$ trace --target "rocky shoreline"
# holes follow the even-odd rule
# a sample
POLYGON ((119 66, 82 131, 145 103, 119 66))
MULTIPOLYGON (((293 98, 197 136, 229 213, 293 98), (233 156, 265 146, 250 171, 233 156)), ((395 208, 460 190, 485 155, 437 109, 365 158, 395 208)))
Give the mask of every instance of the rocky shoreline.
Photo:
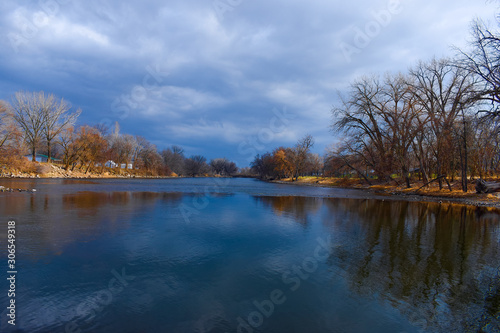
POLYGON ((47 178, 76 179, 81 179, 96 178, 100 179, 129 178, 170 178, 172 177, 156 176, 141 176, 126 172, 119 174, 112 172, 107 171, 100 173, 90 172, 86 173, 79 170, 66 170, 59 166, 52 164, 46 164, 43 172, 37 173, 30 173, 18 171, 4 172, 0 174, 0 178, 26 178, 30 179, 47 178))
POLYGON ((38 191, 35 189, 22 189, 18 188, 18 189, 9 188, 2 186, 0 186, 0 192, 33 192, 31 193, 38 191))

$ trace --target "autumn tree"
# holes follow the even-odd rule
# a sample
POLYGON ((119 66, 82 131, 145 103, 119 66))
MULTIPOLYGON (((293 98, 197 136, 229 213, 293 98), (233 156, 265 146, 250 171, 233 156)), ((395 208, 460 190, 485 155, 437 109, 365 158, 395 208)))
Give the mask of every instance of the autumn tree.
POLYGON ((106 139, 101 134, 98 129, 90 126, 83 126, 79 128, 76 146, 80 148, 78 155, 82 170, 84 168, 86 173, 90 171, 98 164, 103 164, 105 156, 104 154, 107 148, 108 143, 106 139))
POLYGON ((13 115, 9 112, 7 103, 3 101, 0 101, 0 150, 4 150, 11 143, 16 141, 20 134, 19 129, 16 124, 14 120, 13 115))
POLYGON ((78 161, 79 157, 80 151, 83 147, 81 146, 82 142, 78 140, 78 134, 73 127, 63 129, 60 133, 57 143, 61 146, 63 153, 63 162, 65 170, 69 170, 70 166, 74 167, 78 161))
POLYGON ((277 173, 277 177, 279 178, 292 177, 294 168, 292 164, 293 162, 290 157, 295 156, 291 148, 279 147, 273 151, 272 155, 273 159, 274 169, 277 173))

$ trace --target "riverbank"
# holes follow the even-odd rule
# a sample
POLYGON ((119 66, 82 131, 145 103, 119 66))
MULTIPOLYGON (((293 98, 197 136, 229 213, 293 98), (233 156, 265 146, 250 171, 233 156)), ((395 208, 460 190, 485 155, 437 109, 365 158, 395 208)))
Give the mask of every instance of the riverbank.
POLYGON ((370 186, 364 183, 359 179, 329 178, 331 177, 299 177, 299 179, 292 182, 291 179, 274 180, 273 183, 297 185, 302 186, 313 186, 364 190, 368 195, 387 196, 387 197, 400 198, 403 200, 441 202, 457 203, 476 206, 500 208, 500 193, 492 194, 477 194, 474 188, 474 184, 469 184, 467 194, 462 191, 458 182, 452 183, 452 191, 450 192, 447 186, 440 190, 437 184, 432 184, 427 187, 422 188, 422 182, 415 182, 411 188, 404 186, 380 184, 370 186))
POLYGON ((174 176, 151 176, 137 170, 123 169, 113 169, 107 168, 102 172, 84 172, 80 169, 70 170, 66 170, 62 167, 58 165, 45 163, 43 164, 38 164, 36 168, 30 172, 19 170, 8 170, 0 173, 0 178, 60 178, 79 179, 92 178, 96 179, 117 178, 171 178, 174 176))
MULTIPOLYGON (((7 170, 4 168, 3 172, 0 172, 0 179, 10 179, 14 178, 25 179, 55 178, 68 179, 125 179, 129 178, 148 179, 159 179, 182 178, 192 178, 189 176, 180 176, 174 173, 168 176, 157 176, 149 174, 143 170, 139 170, 112 168, 106 168, 101 172, 97 172, 93 171, 85 172, 79 169, 71 170, 65 170, 61 165, 42 163, 37 163, 35 168, 30 171, 24 171, 17 169, 11 170, 7 170)), ((254 178, 256 177, 244 174, 237 174, 230 176, 211 175, 205 174, 205 175, 195 177, 226 178, 254 178)))

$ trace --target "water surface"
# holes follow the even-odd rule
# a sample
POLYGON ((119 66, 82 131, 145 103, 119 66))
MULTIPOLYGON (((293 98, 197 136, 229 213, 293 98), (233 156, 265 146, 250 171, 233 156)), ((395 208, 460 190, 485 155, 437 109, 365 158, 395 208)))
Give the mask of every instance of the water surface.
MULTIPOLYGON (((500 216, 497 210, 450 204, 423 203, 367 198, 362 191, 271 184, 249 179, 208 179, 129 180, 4 180, 1 185, 14 188, 37 188, 37 193, 0 193, 0 209, 2 220, 0 258, 6 263, 6 223, 10 218, 17 222, 17 332, 363 332, 498 332, 500 308, 500 216)), ((2 313, 1 332, 15 332, 8 324, 2 313)), ((0 292, 0 305, 8 304, 6 293, 0 292)), ((5 281, 0 287, 6 291, 8 287, 5 281)))

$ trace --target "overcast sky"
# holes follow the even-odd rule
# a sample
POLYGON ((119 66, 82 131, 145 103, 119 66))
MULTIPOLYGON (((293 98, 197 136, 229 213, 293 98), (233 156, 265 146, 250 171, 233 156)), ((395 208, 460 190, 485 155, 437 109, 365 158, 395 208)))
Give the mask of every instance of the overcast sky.
POLYGON ((7 99, 18 90, 50 92, 71 102, 74 107, 83 109, 78 124, 119 123, 122 133, 142 135, 162 149, 174 144, 184 147, 187 155, 201 154, 209 158, 226 157, 237 162, 240 167, 246 166, 255 154, 270 151, 280 145, 290 146, 306 134, 312 134, 316 142, 314 151, 320 154, 335 140, 329 129, 332 120, 330 111, 337 102, 337 91, 344 91, 353 79, 366 74, 405 71, 419 60, 453 55, 452 45, 465 48, 471 21, 476 17, 496 27, 495 15, 499 12, 498 2, 485 0, 397 1, 281 0, 273 1, 251 0, 144 0, 140 1, 90 0, 48 0, 32 1, 20 0, 0 2, 0 99, 7 99))

